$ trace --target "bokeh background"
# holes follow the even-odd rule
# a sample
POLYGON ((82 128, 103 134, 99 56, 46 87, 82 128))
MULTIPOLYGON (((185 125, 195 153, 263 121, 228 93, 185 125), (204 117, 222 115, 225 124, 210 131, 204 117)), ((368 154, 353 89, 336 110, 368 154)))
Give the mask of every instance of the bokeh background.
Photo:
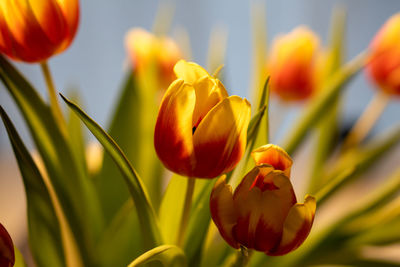
MULTIPOLYGON (((81 0, 81 19, 79 31, 71 47, 64 53, 51 59, 50 64, 58 90, 66 94, 70 88, 78 89, 83 100, 83 105, 89 114, 101 125, 106 126, 126 70, 126 54, 123 43, 125 33, 132 27, 142 27, 151 31, 160 4, 170 4, 174 9, 171 31, 172 36, 178 31, 185 30, 189 35, 193 61, 206 66, 210 35, 217 26, 228 33, 225 69, 226 85, 231 93, 250 98, 249 89, 252 67, 251 4, 262 4, 266 9, 269 44, 276 34, 288 32, 300 24, 307 25, 320 36, 322 43, 326 44, 329 33, 331 14, 335 6, 341 6, 347 9, 348 17, 346 39, 347 60, 352 58, 367 47, 374 34, 390 16, 400 11, 400 0, 349 0, 345 1, 327 0, 246 1, 214 0, 137 1, 131 0, 81 0)), ((6 225, 17 244, 24 246, 26 238, 25 205, 22 183, 12 150, 2 123, 0 129, 0 221, 6 225)), ((345 96, 342 117, 342 122, 350 122, 356 119, 374 95, 374 88, 369 84, 365 75, 361 73, 350 84, 345 96)), ((0 104, 7 112, 31 149, 33 147, 23 121, 15 105, 2 84, 0 84, 0 104)), ((393 99, 375 127, 372 134, 379 132, 400 121, 400 99, 393 99)), ((45 96, 45 85, 38 65, 17 64, 19 68, 45 96)), ((284 126, 279 129, 277 137, 284 133, 302 106, 291 106, 285 119, 279 122, 284 126)), ((277 109, 271 108, 271 117, 277 116, 283 109, 277 109)))

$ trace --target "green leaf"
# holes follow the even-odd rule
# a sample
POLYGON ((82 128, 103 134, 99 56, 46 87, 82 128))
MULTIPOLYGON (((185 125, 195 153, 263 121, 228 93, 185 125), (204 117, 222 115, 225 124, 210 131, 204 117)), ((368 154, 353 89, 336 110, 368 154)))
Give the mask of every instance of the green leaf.
POLYGON ((95 260, 94 243, 97 238, 102 227, 102 217, 99 204, 93 187, 90 181, 81 170, 70 148, 69 143, 61 132, 48 106, 44 102, 37 92, 25 79, 4 57, 0 56, 0 77, 6 88, 14 99, 18 106, 28 126, 33 139, 45 165, 46 169, 69 225, 72 231, 83 260, 88 265, 93 265, 95 260))
MULTIPOLYGON (((322 183, 320 176, 324 169, 324 165, 338 141, 339 133, 338 124, 339 110, 341 99, 339 94, 333 101, 335 102, 320 121, 317 126, 317 139, 315 145, 314 159, 312 163, 312 172, 307 193, 314 193, 322 183)), ((345 29, 346 25, 346 13, 344 9, 339 8, 335 8, 332 17, 329 49, 327 55, 323 59, 322 71, 320 73, 319 81, 327 80, 333 73, 339 69, 343 62, 345 29)))
POLYGON ((172 245, 163 245, 158 247, 157 247, 148 251, 137 258, 130 264, 129 263, 128 267, 135 267, 144 266, 144 264, 156 261, 160 262, 163 266, 167 267, 172 266, 176 267, 187 266, 185 256, 183 252, 179 247, 172 245))
POLYGON ((18 248, 14 246, 15 260, 15 262, 14 267, 26 267, 26 264, 24 259, 21 253, 18 248))
POLYGON ((137 173, 133 168, 123 152, 111 137, 92 119, 77 106, 68 100, 62 95, 61 96, 63 99, 71 109, 73 109, 82 121, 102 145, 107 152, 113 159, 119 168, 124 177, 126 183, 133 199, 136 208, 140 223, 142 236, 147 237, 143 239, 145 248, 153 247, 161 243, 161 237, 157 223, 158 222, 146 191, 137 173))
POLYGON ((181 218, 182 216, 182 209, 185 197, 186 185, 189 178, 183 177, 177 174, 173 174, 169 182, 165 192, 160 206, 159 213, 160 224, 164 242, 168 244, 174 244, 177 240, 177 236, 181 218))
POLYGON ((335 101, 333 101, 343 90, 348 82, 358 73, 365 63, 366 54, 362 53, 361 54, 346 64, 332 75, 321 88, 321 93, 311 102, 298 119, 294 129, 290 130, 288 135, 283 143, 283 146, 288 154, 292 155, 308 133, 320 120, 323 116, 332 106, 335 101))
POLYGON ((342 155, 337 164, 333 167, 333 171, 326 176, 323 180, 328 181, 317 193, 316 196, 318 200, 318 204, 320 205, 331 195, 339 189, 345 184, 360 176, 360 175, 371 167, 378 163, 381 158, 392 149, 393 149, 398 142, 400 142, 400 128, 398 127, 384 137, 379 136, 369 143, 360 148, 349 151, 346 154, 342 155))
POLYGON ((19 136, 14 126, 1 106, 0 107, 0 114, 7 131, 11 143, 14 151, 23 180, 25 188, 27 204, 29 239, 30 247, 37 266, 66 266, 65 262, 60 227, 50 196, 45 184, 42 176, 28 151, 19 136))
POLYGON ((143 242, 142 239, 147 237, 138 235, 140 229, 138 217, 135 210, 132 199, 128 199, 117 213, 104 232, 98 246, 99 257, 101 265, 105 267, 110 266, 127 266, 131 261, 133 257, 137 257, 146 251, 142 247, 143 242))
MULTIPOLYGON (((143 148, 140 147, 140 134, 138 129, 140 124, 140 117, 141 113, 140 109, 141 105, 138 95, 136 81, 130 70, 125 80, 122 91, 112 118, 111 124, 108 131, 111 136, 126 154, 127 157, 134 166, 138 166, 139 162, 139 153, 136 152, 143 148)), ((96 178, 96 184, 106 222, 108 224, 115 214, 127 200, 129 197, 129 192, 127 189, 121 173, 110 155, 106 154, 104 156, 102 168, 99 174, 96 178), (114 176, 114 180, 109 178, 114 176)))
MULTIPOLYGON (((67 128, 69 136, 69 141, 72 152, 77 161, 82 172, 88 175, 87 165, 86 161, 85 144, 85 140, 84 135, 82 131, 82 127, 79 118, 71 110, 68 114, 67 124, 67 128)), ((76 102, 79 103, 79 99, 78 92, 76 91, 71 94, 71 98, 76 102)))

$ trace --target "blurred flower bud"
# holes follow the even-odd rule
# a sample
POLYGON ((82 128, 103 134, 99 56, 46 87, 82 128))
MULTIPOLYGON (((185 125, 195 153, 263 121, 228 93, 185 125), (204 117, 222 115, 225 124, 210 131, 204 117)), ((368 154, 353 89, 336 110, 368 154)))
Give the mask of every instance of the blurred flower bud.
POLYGON ((270 84, 272 92, 279 96, 283 101, 296 101, 309 98, 315 90, 316 85, 315 68, 315 63, 319 47, 319 38, 310 30, 303 26, 295 28, 291 33, 277 37, 274 41, 268 57, 267 68, 271 77, 270 84))
POLYGON ((222 83, 218 79, 211 77, 200 65, 182 60, 175 65, 174 70, 178 79, 173 82, 166 92, 161 103, 155 129, 154 144, 158 156, 165 166, 172 171, 184 176, 200 178, 213 178, 233 169, 242 157, 246 147, 247 129, 250 119, 250 105, 248 101, 237 96, 229 97, 222 83))
POLYGON ((78 0, 66 0, 62 1, 52 0, 43 0, 39 1, 27 0, 0 0, 0 51, 9 57, 16 60, 27 62, 39 62, 44 61, 53 55, 64 51, 71 43, 77 31, 79 20, 79 4, 78 0))
POLYGON ((383 26, 377 34, 370 45, 370 49, 371 57, 366 69, 369 75, 378 86, 387 93, 400 96, 400 12, 390 18, 383 26))
POLYGON ((125 46, 129 56, 130 62, 134 70, 137 71, 147 70, 151 67, 156 67, 156 71, 157 71, 163 88, 168 86, 175 78, 173 68, 177 61, 182 58, 180 49, 172 39, 167 37, 158 37, 151 33, 141 28, 133 28, 126 34, 125 41, 125 46))

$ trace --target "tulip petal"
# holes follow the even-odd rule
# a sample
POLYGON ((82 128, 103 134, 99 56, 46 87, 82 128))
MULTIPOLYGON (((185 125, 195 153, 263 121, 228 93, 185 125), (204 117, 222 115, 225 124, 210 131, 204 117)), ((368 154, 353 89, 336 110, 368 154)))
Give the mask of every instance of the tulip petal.
POLYGON ((260 214, 257 220, 255 239, 254 244, 256 249, 260 251, 265 251, 275 247, 281 238, 284 222, 292 206, 297 202, 291 182, 286 175, 273 171, 265 176, 264 180, 271 180, 277 189, 267 190, 262 193, 262 198, 259 204, 260 214))
POLYGON ((70 45, 77 31, 79 23, 80 11, 79 5, 79 1, 77 0, 56 0, 58 3, 62 11, 67 24, 68 30, 68 36, 60 47, 58 52, 60 52, 70 45))
POLYGON ((291 251, 292 251, 301 245, 307 237, 311 229, 313 222, 315 214, 316 206, 316 201, 314 197, 306 195, 304 204, 298 203, 292 207, 285 221, 284 226, 282 237, 281 241, 278 247, 270 251, 266 251, 266 254, 273 256, 282 255, 286 254, 291 251))
POLYGON ((180 78, 172 83, 166 92, 162 100, 155 128, 154 142, 156 151, 160 159, 168 169, 182 175, 188 176, 192 176, 193 156, 192 129, 192 116, 196 100, 194 88, 190 85, 186 83, 180 78))
POLYGON ((2 19, 0 26, 2 27, 1 31, 3 41, 9 46, 8 49, 2 50, 8 56, 18 60, 22 60, 28 62, 36 62, 46 59, 53 54, 57 46, 53 44, 41 27, 34 15, 32 11, 27 4, 27 2, 19 0, 17 1, 5 0, 0 2, 0 7, 2 19))
POLYGON ((206 115, 215 105, 223 100, 223 99, 228 97, 228 93, 220 81, 209 76, 204 76, 204 77, 195 82, 193 86, 194 86, 196 94, 196 103, 193 115, 193 124, 196 128, 200 122, 206 115))
POLYGON ((0 266, 13 266, 15 262, 15 259, 14 248, 12 240, 9 234, 2 224, 0 222, 0 266))
POLYGON ((193 142, 196 161, 196 167, 193 174, 197 177, 212 178, 220 175, 233 169, 243 155, 246 145, 247 129, 250 119, 250 105, 248 101, 237 96, 233 96, 226 98, 211 109, 200 123, 193 136, 193 142))
POLYGON ((68 32, 68 27, 66 21, 64 17, 61 9, 57 2, 53 0, 28 0, 29 6, 29 12, 37 21, 49 40, 55 45, 57 46, 61 44, 68 32))
POLYGON ((194 83, 201 78, 205 76, 209 76, 208 72, 203 68, 197 64, 192 62, 188 62, 184 60, 180 60, 175 64, 174 69, 174 71, 177 77, 182 79, 187 83, 192 84, 194 83))
POLYGON ((226 176, 222 175, 217 181, 212 191, 210 199, 210 208, 211 216, 219 231, 221 235, 229 245, 235 248, 239 248, 239 244, 235 240, 232 234, 232 229, 236 223, 237 216, 233 200, 232 187, 226 183, 226 176))
POLYGON ((238 222, 233 230, 234 236, 238 242, 249 248, 253 248, 260 251, 263 251, 274 248, 281 238, 284 221, 290 209, 296 202, 294 192, 289 179, 280 172, 274 171, 272 167, 268 165, 264 165, 263 167, 257 166, 247 175, 235 191, 234 198, 234 203, 238 213, 238 222), (264 175, 265 179, 275 184, 274 189, 262 191, 259 187, 251 185, 258 175, 264 175))
POLYGON ((253 151, 251 154, 257 165, 264 163, 271 165, 277 170, 283 171, 286 176, 290 178, 290 174, 292 163, 293 162, 290 156, 283 149, 278 146, 271 144, 267 144, 253 151))
POLYGON ((247 173, 235 190, 234 195, 234 199, 243 199, 245 198, 252 187, 255 180, 258 175, 260 175, 265 174, 265 175, 274 170, 272 166, 264 164, 263 164, 253 168, 250 172, 247 173))

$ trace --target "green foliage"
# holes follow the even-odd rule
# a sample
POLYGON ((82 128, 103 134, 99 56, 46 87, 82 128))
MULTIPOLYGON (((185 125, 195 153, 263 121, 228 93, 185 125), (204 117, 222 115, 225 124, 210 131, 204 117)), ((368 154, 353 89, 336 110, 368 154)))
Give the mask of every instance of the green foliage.
POLYGON ((0 58, 0 77, 9 92, 17 104, 27 124, 34 141, 46 168, 47 173, 62 207, 62 210, 67 219, 79 248, 80 253, 84 262, 90 264, 96 261, 94 248, 94 244, 102 228, 102 217, 100 211, 98 202, 91 182, 79 166, 70 146, 66 136, 62 134, 52 114, 48 105, 46 105, 37 92, 25 79, 2 55, 0 58))
POLYGON ((159 230, 156 216, 153 208, 151 204, 147 193, 140 178, 122 151, 112 138, 92 119, 77 106, 61 95, 63 99, 71 109, 73 109, 82 121, 102 145, 107 152, 111 156, 123 175, 124 179, 134 201, 140 223, 141 230, 141 234, 147 238, 143 239, 145 248, 150 248, 161 243, 161 236, 159 230))
POLYGON ((29 235, 29 241, 32 252, 36 262, 40 266, 66 266, 64 256, 60 226, 47 188, 40 172, 28 151, 16 131, 14 126, 0 105, 0 114, 7 131, 11 143, 19 166, 25 187, 27 202, 28 223, 29 235))

